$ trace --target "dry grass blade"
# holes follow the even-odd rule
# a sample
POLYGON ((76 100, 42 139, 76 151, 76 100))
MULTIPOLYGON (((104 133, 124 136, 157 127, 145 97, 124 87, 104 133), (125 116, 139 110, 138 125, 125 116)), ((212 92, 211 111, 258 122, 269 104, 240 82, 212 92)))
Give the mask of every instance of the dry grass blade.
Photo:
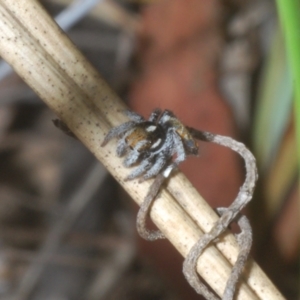
MULTIPOLYGON (((122 181, 130 171, 122 166, 121 159, 115 156, 116 143, 112 142, 104 148, 99 147, 110 127, 118 125, 126 120, 122 112, 124 105, 93 68, 60 30, 39 4, 33 0, 0 0, 0 54, 47 104, 68 126, 76 135, 95 155, 107 168, 139 205, 141 203, 152 181, 147 181, 140 184, 136 181, 128 182, 122 181)), ((199 195, 184 176, 179 173, 170 182, 167 190, 163 191, 160 198, 155 201, 151 213, 152 220, 184 257, 204 231, 208 232, 218 217, 199 195)), ((214 246, 208 247, 198 261, 198 272, 219 295, 223 293, 232 265, 237 256, 238 247, 231 235, 227 234, 217 245, 221 252, 214 246)), ((249 265, 247 283, 242 284, 238 294, 238 299, 273 299, 283 299, 271 282, 254 262, 249 265)))

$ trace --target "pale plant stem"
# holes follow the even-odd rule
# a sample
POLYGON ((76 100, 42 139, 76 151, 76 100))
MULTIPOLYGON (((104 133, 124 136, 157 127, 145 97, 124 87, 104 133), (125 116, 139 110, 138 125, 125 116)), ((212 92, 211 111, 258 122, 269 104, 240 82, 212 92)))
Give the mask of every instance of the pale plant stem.
MULTIPOLYGON (((100 146, 109 129, 127 121, 123 113, 125 107, 118 97, 95 70, 62 32, 36 0, 0 0, 0 54, 39 96, 58 116, 106 167, 138 204, 142 202, 153 180, 140 183, 136 180, 132 181, 123 181, 131 171, 122 167, 122 160, 115 155, 116 142, 112 141, 105 147, 100 146)), ((163 190, 153 206, 151 212, 152 220, 184 257, 203 233, 209 231, 218 218, 216 214, 194 189, 189 182, 182 174, 178 173, 169 181, 167 189, 163 190)), ((232 266, 238 254, 238 246, 232 235, 226 234, 217 245, 220 250, 213 246, 208 247, 198 261, 197 271, 218 295, 222 295, 232 266)), ((254 299, 275 300, 283 298, 276 288, 256 264, 253 262, 248 266, 246 282, 241 283, 237 299, 254 299)))

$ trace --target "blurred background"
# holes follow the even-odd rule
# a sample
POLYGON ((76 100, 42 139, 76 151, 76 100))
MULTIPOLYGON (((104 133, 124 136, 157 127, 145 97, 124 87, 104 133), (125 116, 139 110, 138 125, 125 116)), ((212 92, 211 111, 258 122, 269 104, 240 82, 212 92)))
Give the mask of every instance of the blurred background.
MULTIPOLYGON (((270 0, 96 0, 46 0, 41 3, 77 46, 81 50, 126 103, 134 110, 147 117, 154 108, 171 109, 185 124, 199 129, 230 136, 245 143, 254 153, 257 159, 260 177, 253 201, 245 212, 249 217, 254 230, 254 243, 252 255, 287 299, 299 299, 299 177, 293 111, 293 96, 292 77, 287 62, 283 37, 278 20, 275 3, 270 0)), ((0 299, 31 300, 101 300, 118 300, 153 299, 162 300, 201 299, 186 283, 181 270, 183 259, 167 241, 145 242, 136 234, 135 223, 137 207, 89 152, 76 140, 66 135, 53 126, 52 120, 57 118, 2 59, 0 67, 0 299)), ((227 206, 233 201, 244 178, 243 161, 229 150, 215 145, 200 143, 200 156, 187 159, 180 167, 212 207, 227 206)))

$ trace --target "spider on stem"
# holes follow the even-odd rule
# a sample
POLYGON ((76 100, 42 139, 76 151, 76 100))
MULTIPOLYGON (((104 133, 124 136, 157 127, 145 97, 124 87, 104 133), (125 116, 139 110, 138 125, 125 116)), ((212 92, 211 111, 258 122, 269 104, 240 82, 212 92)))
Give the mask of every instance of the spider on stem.
POLYGON ((142 237, 151 241, 165 237, 160 231, 151 231, 146 228, 146 219, 152 203, 155 199, 165 181, 177 167, 181 163, 190 155, 198 155, 198 147, 195 139, 215 143, 229 148, 238 153, 244 158, 246 167, 246 179, 236 198, 228 208, 218 208, 217 210, 221 217, 209 232, 205 233, 192 248, 184 261, 183 270, 185 277, 196 292, 211 300, 218 299, 200 280, 196 272, 197 260, 207 246, 222 234, 233 221, 237 221, 242 232, 236 236, 240 249, 237 259, 227 283, 222 300, 229 300, 233 299, 237 283, 248 257, 252 243, 252 231, 247 217, 239 215, 241 211, 252 198, 257 176, 255 159, 251 152, 241 143, 227 137, 197 130, 183 125, 177 117, 169 110, 162 111, 156 108, 147 120, 138 114, 128 110, 124 112, 131 120, 111 129, 106 136, 102 144, 104 147, 112 138, 118 138, 116 154, 120 157, 125 156, 124 167, 136 167, 125 180, 140 178, 140 182, 152 177, 156 177, 140 207, 137 218, 137 230, 142 237))
POLYGON ((171 111, 166 110, 162 113, 160 109, 156 109, 151 114, 147 121, 141 116, 131 111, 125 111, 125 114, 132 120, 110 130, 103 142, 102 146, 106 145, 109 140, 115 137, 119 138, 117 149, 117 155, 121 157, 128 154, 124 161, 124 167, 138 166, 125 180, 130 180, 141 176, 143 181, 150 178, 162 172, 166 179, 171 174, 172 170, 176 168, 180 162, 184 161, 188 155, 198 155, 198 148, 196 142, 185 127, 174 115, 171 111), (172 157, 176 154, 176 158, 172 161, 172 157))

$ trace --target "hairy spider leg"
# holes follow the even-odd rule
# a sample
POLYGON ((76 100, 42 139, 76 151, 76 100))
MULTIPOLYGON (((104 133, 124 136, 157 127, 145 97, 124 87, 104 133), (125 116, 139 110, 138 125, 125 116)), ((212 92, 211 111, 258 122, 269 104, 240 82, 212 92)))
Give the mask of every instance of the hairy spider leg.
POLYGON ((160 172, 166 164, 168 160, 169 155, 164 151, 160 151, 155 157, 154 165, 153 163, 152 165, 149 170, 148 170, 140 181, 141 182, 146 180, 150 178, 155 176, 160 173, 160 172))
POLYGON ((146 140, 141 140, 143 141, 140 141, 136 144, 135 148, 134 148, 130 151, 128 155, 125 159, 124 162, 124 166, 129 167, 133 166, 136 162, 137 163, 141 156, 141 154, 140 149, 148 143, 150 143, 146 140))
MULTIPOLYGON (((135 132, 135 130, 137 129, 134 128, 130 129, 126 132, 123 135, 120 139, 117 146, 117 154, 120 158, 121 157, 126 154, 127 151, 130 147, 127 141, 127 139, 131 134, 135 132)), ((136 123, 135 126, 133 127, 136 127, 136 123)), ((141 148, 137 149, 140 150, 140 149, 141 148)))
POLYGON ((161 109, 158 108, 154 110, 150 115, 148 121, 156 123, 158 121, 161 114, 162 113, 161 109))
POLYGON ((182 140, 175 130, 173 133, 173 138, 176 150, 177 157, 176 158, 174 162, 177 164, 178 164, 186 159, 186 155, 187 157, 185 150, 182 140))
POLYGON ((184 146, 182 140, 178 134, 177 134, 176 130, 172 129, 172 139, 174 144, 175 150, 173 154, 176 153, 177 157, 175 159, 163 172, 164 177, 168 178, 173 170, 178 167, 178 165, 186 159, 186 154, 184 146))
POLYGON ((155 157, 155 161, 151 168, 147 172, 143 177, 143 180, 146 180, 157 175, 165 166, 172 157, 175 152, 174 147, 174 142, 173 138, 174 134, 173 135, 172 129, 168 129, 166 136, 166 141, 164 145, 160 149, 156 151, 155 157))
POLYGON ((132 129, 130 130, 121 138, 120 139, 118 142, 116 152, 118 157, 121 157, 125 155, 129 147, 126 141, 126 136, 132 132, 134 130, 132 129))
POLYGON ((145 120, 144 118, 136 113, 129 110, 125 110, 124 113, 127 117, 128 117, 133 121, 129 121, 111 129, 108 133, 104 139, 104 140, 101 145, 102 147, 106 145, 111 139, 121 135, 127 131, 135 127, 137 123, 138 124, 144 122, 145 120))
POLYGON ((131 180, 141 176, 143 174, 149 169, 152 165, 153 156, 150 156, 150 157, 142 161, 140 165, 131 173, 127 176, 125 180, 131 180))
POLYGON ((101 145, 102 147, 106 145, 110 140, 121 135, 127 131, 135 127, 136 125, 136 123, 132 121, 129 121, 111 129, 110 130, 104 139, 104 140, 101 145))
POLYGON ((137 123, 141 123, 145 121, 145 119, 143 117, 136 113, 132 111, 128 110, 124 110, 124 114, 134 122, 137 123))

